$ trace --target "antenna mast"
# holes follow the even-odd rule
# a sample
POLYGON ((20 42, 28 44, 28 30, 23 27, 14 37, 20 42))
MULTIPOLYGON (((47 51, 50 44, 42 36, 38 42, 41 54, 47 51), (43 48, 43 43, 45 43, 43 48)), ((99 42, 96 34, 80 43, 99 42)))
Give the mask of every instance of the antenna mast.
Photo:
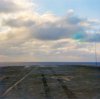
POLYGON ((95 65, 98 66, 98 62, 97 64, 98 61, 97 58, 97 52, 96 41, 95 42, 95 65))

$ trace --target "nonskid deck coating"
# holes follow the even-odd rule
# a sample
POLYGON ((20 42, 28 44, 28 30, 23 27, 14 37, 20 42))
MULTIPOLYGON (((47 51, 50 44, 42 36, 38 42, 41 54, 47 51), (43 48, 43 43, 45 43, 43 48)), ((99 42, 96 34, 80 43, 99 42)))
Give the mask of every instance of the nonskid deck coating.
POLYGON ((71 67, 66 66, 62 67, 29 67, 27 68, 23 67, 19 68, 19 67, 0 68, 0 99, 100 99, 100 71, 99 67, 98 69, 90 67, 71 67))

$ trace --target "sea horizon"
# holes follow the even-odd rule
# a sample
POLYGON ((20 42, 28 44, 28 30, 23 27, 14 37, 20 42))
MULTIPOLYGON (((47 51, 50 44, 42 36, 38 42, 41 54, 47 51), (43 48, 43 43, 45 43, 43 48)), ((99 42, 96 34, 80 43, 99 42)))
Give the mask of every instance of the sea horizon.
POLYGON ((78 65, 83 66, 95 66, 100 67, 100 62, 0 62, 0 67, 5 66, 37 66, 35 65, 40 66, 60 66, 64 65, 71 66, 69 65, 76 66, 80 66, 78 65))

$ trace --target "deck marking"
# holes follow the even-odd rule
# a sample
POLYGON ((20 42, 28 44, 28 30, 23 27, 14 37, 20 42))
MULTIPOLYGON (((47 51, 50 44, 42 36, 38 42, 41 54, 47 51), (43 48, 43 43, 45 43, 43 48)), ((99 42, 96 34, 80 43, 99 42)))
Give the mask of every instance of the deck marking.
POLYGON ((10 87, 4 92, 2 96, 4 96, 10 92, 13 88, 21 82, 28 76, 32 73, 33 70, 32 70, 23 77, 10 87))
POLYGON ((62 78, 60 77, 58 78, 56 73, 52 68, 51 70, 53 73, 57 78, 57 80, 63 89, 65 93, 68 97, 70 99, 77 99, 76 95, 69 89, 68 88, 66 84, 64 83, 62 78))

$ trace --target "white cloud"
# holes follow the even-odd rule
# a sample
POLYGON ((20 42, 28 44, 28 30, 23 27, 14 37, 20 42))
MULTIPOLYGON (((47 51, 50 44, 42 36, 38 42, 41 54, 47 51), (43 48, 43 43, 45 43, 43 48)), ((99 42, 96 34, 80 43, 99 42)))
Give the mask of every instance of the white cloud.
MULTIPOLYGON (((19 61, 19 60, 23 61, 27 60, 28 61, 32 60, 32 58, 36 61, 86 61, 94 61, 94 51, 93 44, 95 40, 98 42, 98 46, 100 41, 100 30, 99 32, 100 24, 100 20, 89 19, 81 18, 75 15, 73 10, 71 8, 65 16, 57 16, 52 13, 47 12, 42 14, 41 14, 34 9, 35 5, 32 1, 28 0, 15 0, 17 1, 11 0, 0 0, 0 10, 1 16, 0 23, 1 21, 0 28, 0 47, 1 45, 0 49, 0 60, 2 56, 4 58, 0 61, 12 60, 15 61, 15 60, 19 61), (81 43, 79 42, 85 42, 83 43, 79 44, 81 43), (7 6, 2 6, 5 5, 7 6), (85 58, 88 57, 90 58, 85 58)), ((99 56, 100 54, 99 47, 97 48, 97 52, 99 56)))

